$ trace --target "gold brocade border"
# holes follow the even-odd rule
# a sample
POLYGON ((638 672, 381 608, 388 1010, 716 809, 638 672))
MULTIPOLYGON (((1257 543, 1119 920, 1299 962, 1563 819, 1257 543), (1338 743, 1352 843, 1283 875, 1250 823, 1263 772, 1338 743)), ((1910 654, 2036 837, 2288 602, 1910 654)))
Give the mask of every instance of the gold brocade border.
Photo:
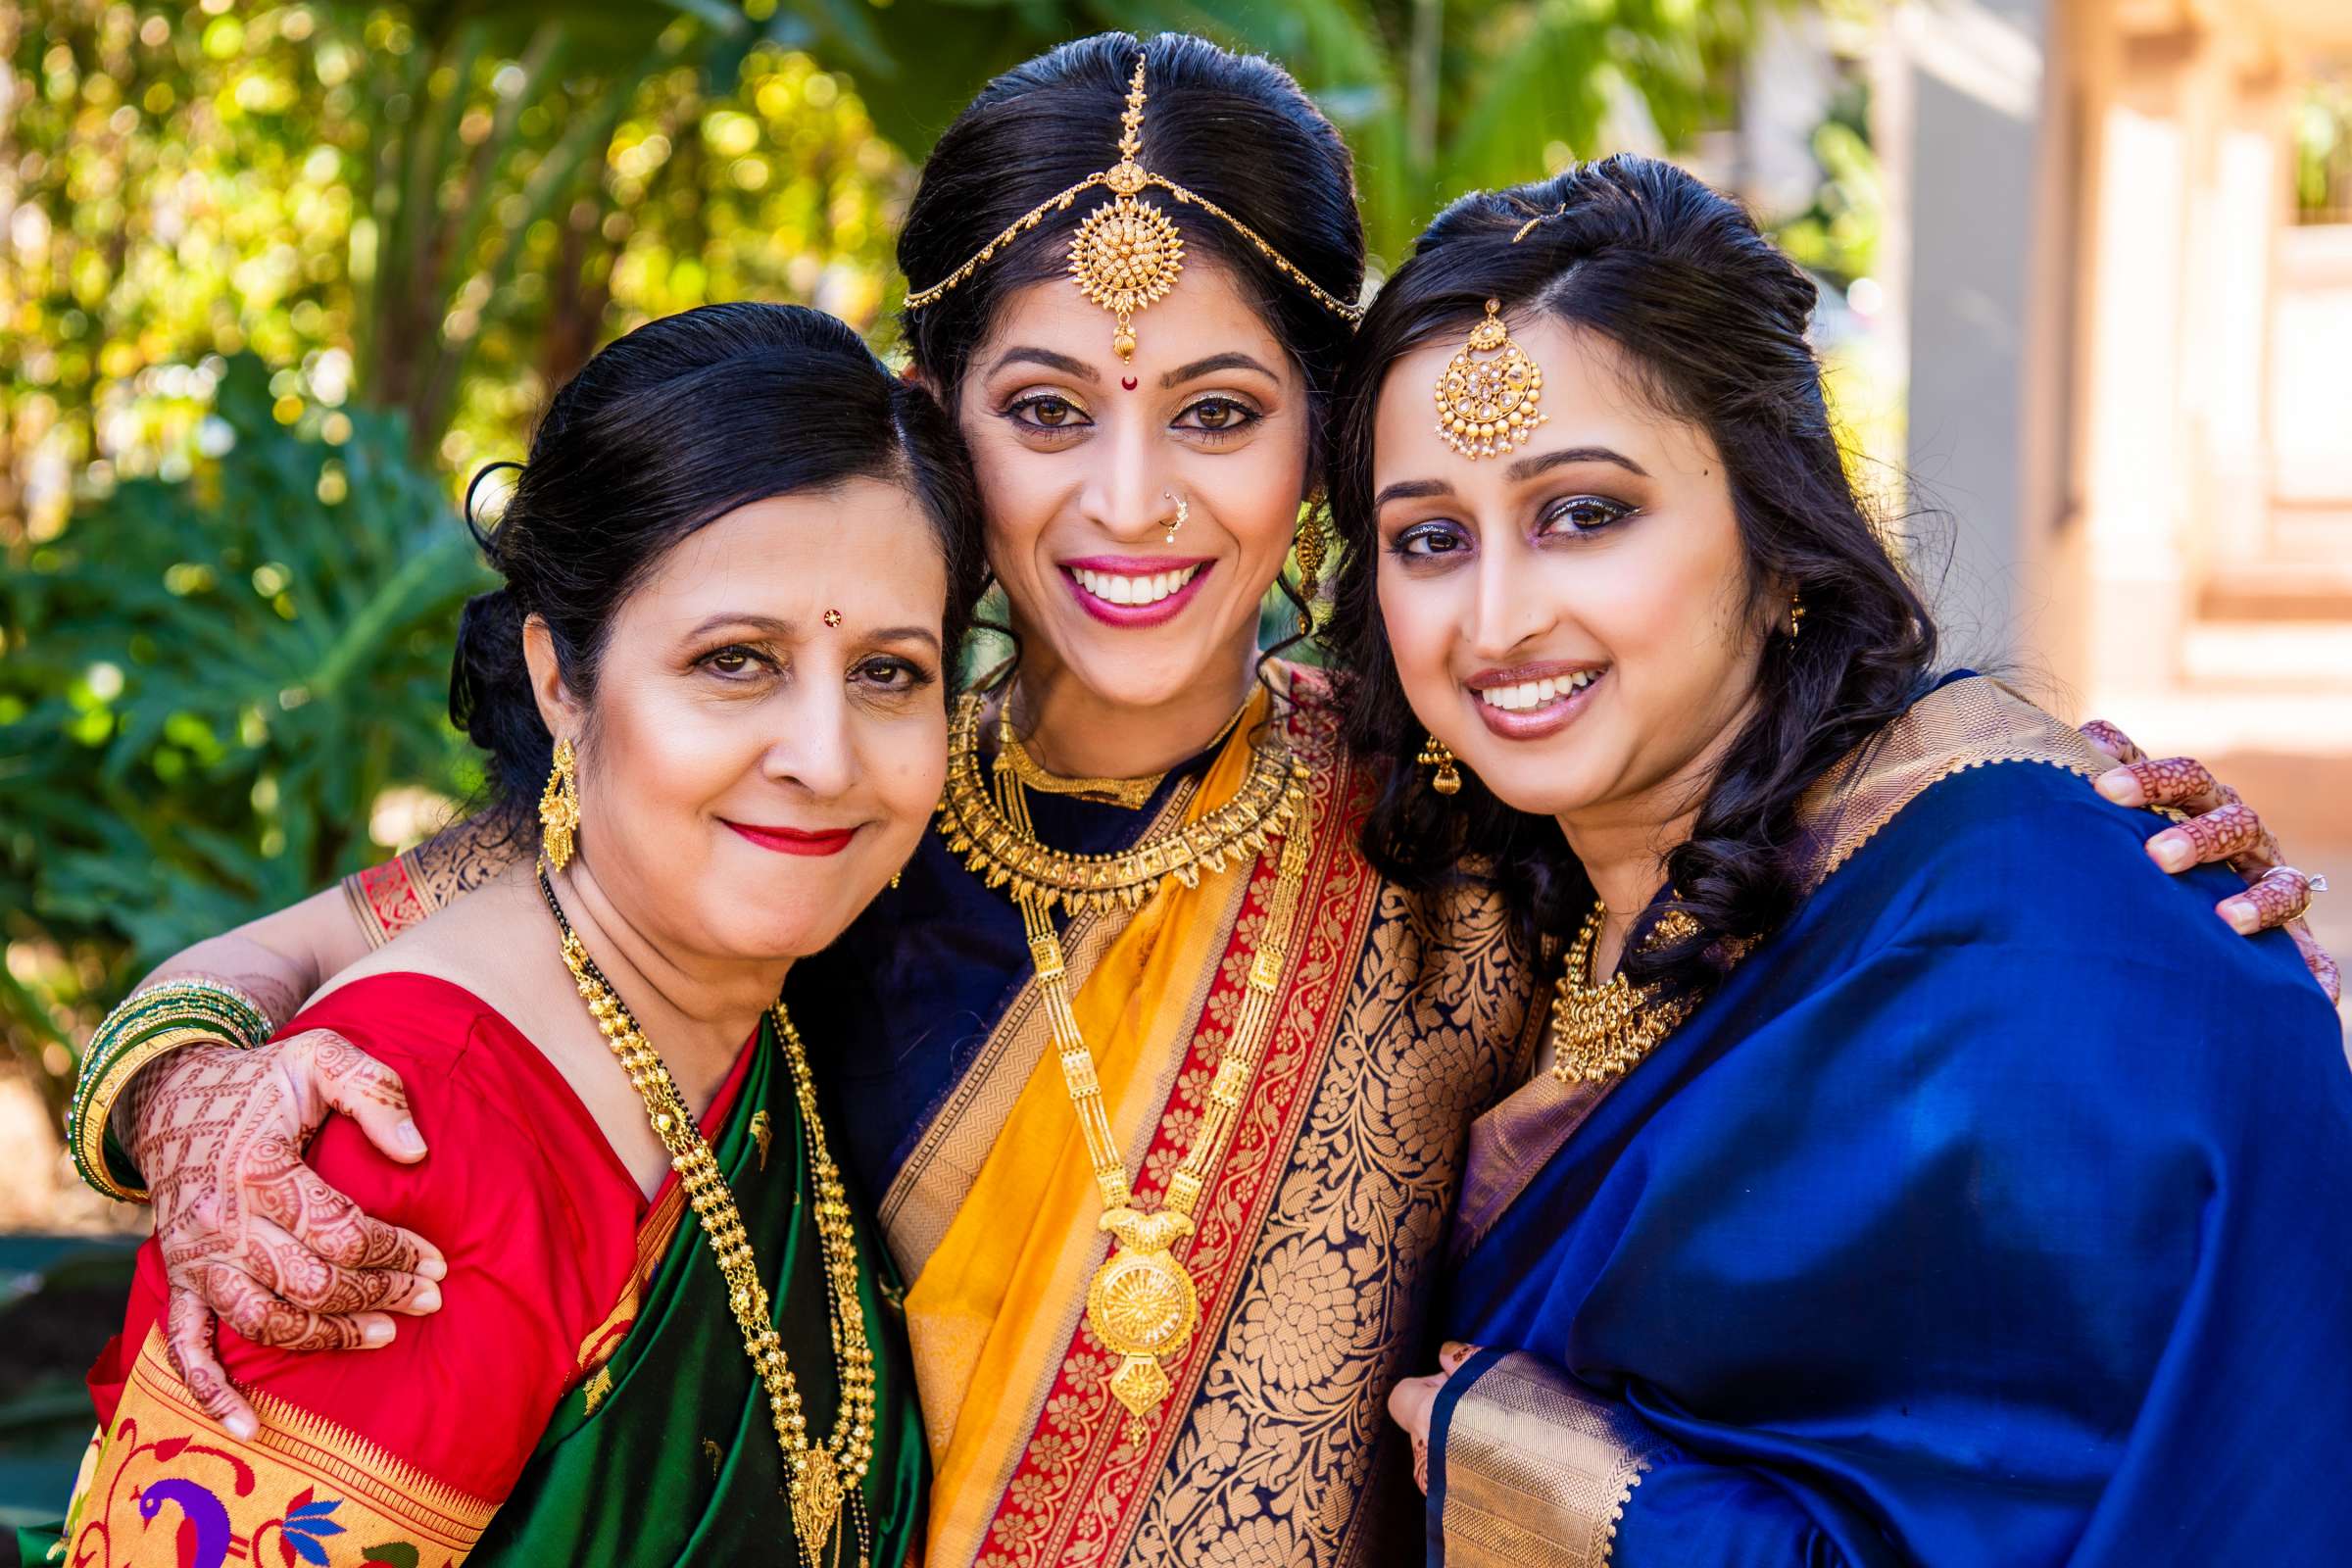
MULTIPOLYGON (((2031 763, 2057 766, 2089 778, 2115 765, 2087 740, 1989 676, 1955 679, 1921 698, 1901 717, 1835 764, 1807 794, 1799 808, 1809 847, 1808 892, 1816 891, 1902 811, 1934 785, 1959 773, 1989 765, 2031 763)), ((1471 1131, 1471 1153, 1449 1253, 1458 1259, 1489 1233, 1537 1172, 1570 1140, 1618 1081, 1563 1088, 1545 1072, 1537 1076, 1478 1121, 1471 1131)))
POLYGON ((1460 1396, 1444 1433, 1445 1479, 1441 1523, 1447 1568, 1604 1568, 1610 1560, 1618 1524, 1636 1484, 1672 1446, 1623 1410, 1592 1397, 1536 1357, 1514 1351, 1495 1362, 1460 1396))
POLYGON ((455 1489, 340 1425, 263 1393, 248 1396, 262 1425, 253 1439, 239 1443, 204 1416, 167 1362, 159 1329, 149 1330, 83 1492, 75 1497, 71 1561, 94 1568, 156 1560, 148 1526, 155 1522, 213 1562, 259 1555, 262 1539, 273 1530, 283 1538, 282 1554, 340 1567, 381 1557, 383 1547, 407 1544, 412 1561, 462 1562, 496 1512, 497 1503, 455 1489))
POLYGON ((424 880, 418 872, 414 852, 406 852, 383 863, 355 872, 343 878, 342 887, 354 917, 371 948, 381 947, 399 933, 424 920, 438 907, 426 895, 424 880))
POLYGON ((2116 765, 2088 740, 1990 677, 1973 676, 1949 682, 1922 699, 1872 741, 1850 753, 1808 792, 1799 811, 1812 844, 1813 862, 1807 888, 1817 889, 1930 786, 1964 771, 1994 764, 2028 762, 2057 766, 2088 778, 2116 765))

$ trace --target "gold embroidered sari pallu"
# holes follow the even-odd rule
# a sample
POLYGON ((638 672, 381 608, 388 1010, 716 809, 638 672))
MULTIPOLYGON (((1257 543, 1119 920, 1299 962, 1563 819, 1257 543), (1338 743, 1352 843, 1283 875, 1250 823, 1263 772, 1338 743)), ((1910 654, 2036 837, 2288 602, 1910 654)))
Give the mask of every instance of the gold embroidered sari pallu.
MULTIPOLYGON (((1360 1560, 1353 1517, 1379 1437, 1376 1391, 1388 1359, 1350 1318, 1267 1324, 1269 1269, 1324 1270, 1335 1260, 1300 1233, 1352 1228, 1298 1213, 1315 1200, 1430 1230, 1450 1188, 1460 1111, 1440 1105, 1405 1137, 1435 1143, 1433 1163, 1353 1172, 1348 1135, 1331 1126, 1366 1103, 1363 1073, 1392 1078, 1404 1063, 1372 1064, 1404 1038, 1384 1028, 1420 976, 1408 955, 1384 964, 1382 886, 1352 847, 1355 786, 1337 753, 1332 714, 1311 677, 1293 677, 1299 706, 1284 717, 1308 797, 1283 841, 1190 887, 1169 878, 1133 913, 1080 914, 1067 929, 1074 1023, 1091 1050, 1110 1138, 1133 1177, 1135 1210, 1155 1211, 1190 1152, 1249 1012, 1270 1012, 1223 1156, 1206 1167, 1193 1233, 1170 1248, 1199 1294, 1199 1328, 1155 1360, 1172 1389, 1131 1416, 1112 1384, 1129 1360, 1104 1345, 1087 1319, 1089 1285, 1112 1249, 1100 1224, 1104 1204, 1033 979, 982 1054, 967 1084, 924 1139, 882 1206, 904 1268, 916 1277, 906 1302, 936 1470, 927 1561, 938 1568, 1157 1561, 1174 1554, 1268 1563, 1360 1560), (1271 1477, 1245 1477, 1203 1446, 1266 1395, 1287 1406, 1255 1439, 1294 1446, 1271 1477), (1268 1479, 1277 1504, 1316 1519, 1235 1519, 1268 1479), (940 1152, 983 1140, 988 1152, 975 1167, 940 1152), (955 1213, 926 1251, 923 1215, 955 1213), (1256 1008, 1250 979, 1283 955, 1256 1008), (1285 856, 1295 857, 1296 891, 1283 888, 1285 856), (1278 1350, 1265 1339, 1270 1326, 1296 1338, 1278 1350), (1332 1137, 1302 1145, 1309 1121, 1332 1137)), ((1174 829, 1212 814, 1246 785, 1267 703, 1256 699, 1174 829)), ((1480 1097, 1494 1089, 1504 1054, 1471 1046, 1460 1090, 1480 1097)), ((1378 1272, 1341 1290, 1376 1320, 1393 1292, 1378 1272)), ((1365 1239, 1387 1264, 1391 1235, 1365 1239)))

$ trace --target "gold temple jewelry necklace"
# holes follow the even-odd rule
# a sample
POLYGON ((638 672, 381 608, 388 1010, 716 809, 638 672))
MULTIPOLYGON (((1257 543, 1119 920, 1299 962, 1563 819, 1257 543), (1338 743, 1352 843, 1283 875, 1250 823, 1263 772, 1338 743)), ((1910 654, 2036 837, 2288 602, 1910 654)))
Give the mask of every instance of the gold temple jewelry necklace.
MULTIPOLYGON (((1162 1361, 1183 1351, 1200 1323, 1199 1289, 1171 1249, 1195 1231, 1193 1211, 1224 1148, 1270 1033, 1287 947, 1298 914, 1309 849, 1308 811, 1301 799, 1286 816, 1275 887, 1238 1013, 1212 1078, 1201 1122, 1156 1211, 1136 1206, 1128 1171, 1104 1105, 1095 1060, 1073 1014, 1065 962, 1045 890, 1015 890, 1046 1008, 1049 1028, 1104 1208, 1098 1224, 1116 1237, 1116 1245, 1092 1279, 1086 1299, 1086 1318, 1101 1342, 1122 1360, 1109 1388, 1129 1413, 1129 1436, 1140 1443, 1148 1432, 1143 1420, 1170 1395, 1174 1385, 1162 1361)), ((997 771, 999 804, 1011 830, 1032 845, 1036 842, 1021 783, 1001 757, 997 771)))
MULTIPOLYGON (((938 812, 938 826, 950 849, 991 887, 1009 887, 1016 897, 1072 910, 1139 907, 1167 875, 1195 887, 1202 870, 1222 871, 1228 857, 1260 856, 1271 839, 1286 833, 1304 807, 1307 768, 1293 758, 1275 723, 1253 750, 1249 773, 1232 800, 1206 812, 1200 820, 1149 837, 1128 851, 1105 855, 1064 853, 1040 843, 1031 829, 1016 825, 997 798, 978 755, 983 700, 971 693, 958 702, 951 727, 947 787, 938 812)), ((1012 768, 1001 747, 993 772, 1006 776, 1012 768)))
MULTIPOLYGON (((1607 912, 1605 904, 1596 901, 1571 947, 1556 985, 1549 1025, 1553 1049, 1552 1073, 1561 1084, 1610 1082, 1641 1062, 1696 1008, 1696 999, 1660 1000, 1663 988, 1654 984, 1636 987, 1620 969, 1606 983, 1595 983, 1593 976, 1598 940, 1607 912)), ((1657 947, 1688 939, 1699 929, 1695 921, 1677 906, 1662 915, 1644 946, 1657 947)))
POLYGON ((538 885, 563 938, 562 956, 603 1037, 635 1088, 725 1279, 747 1356, 766 1393, 771 1420, 789 1473, 787 1495, 804 1568, 816 1568, 820 1544, 840 1562, 844 1507, 856 1529, 858 1568, 871 1568, 870 1523, 860 1488, 872 1460, 875 1433, 875 1373, 860 1298, 856 1241, 845 1191, 825 1141, 805 1048, 780 1000, 771 1009, 808 1135, 809 1171, 827 1292, 840 1396, 834 1431, 822 1444, 810 1443, 799 1387, 771 1320, 772 1307, 730 1188, 665 1064, 578 939, 554 892, 545 860, 537 867, 538 885))

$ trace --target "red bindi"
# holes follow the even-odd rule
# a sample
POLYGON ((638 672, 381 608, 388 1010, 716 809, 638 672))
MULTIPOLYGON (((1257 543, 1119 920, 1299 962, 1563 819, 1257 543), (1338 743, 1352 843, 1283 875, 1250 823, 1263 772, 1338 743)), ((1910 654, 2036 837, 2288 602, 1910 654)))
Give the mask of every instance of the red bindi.
POLYGON ((1136 389, 1138 382, 1135 377, 1121 377, 1121 384, 1123 389, 1131 391, 1136 389))

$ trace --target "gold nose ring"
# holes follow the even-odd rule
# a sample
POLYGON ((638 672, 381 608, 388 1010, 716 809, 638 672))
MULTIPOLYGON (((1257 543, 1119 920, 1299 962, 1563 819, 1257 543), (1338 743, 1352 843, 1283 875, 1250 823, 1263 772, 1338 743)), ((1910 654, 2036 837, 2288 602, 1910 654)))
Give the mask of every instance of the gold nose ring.
POLYGON ((1174 518, 1166 526, 1164 541, 1172 545, 1175 541, 1177 533, 1189 518, 1189 505, 1185 499, 1176 495, 1171 491, 1163 490, 1163 497, 1174 504, 1175 510, 1174 518))

